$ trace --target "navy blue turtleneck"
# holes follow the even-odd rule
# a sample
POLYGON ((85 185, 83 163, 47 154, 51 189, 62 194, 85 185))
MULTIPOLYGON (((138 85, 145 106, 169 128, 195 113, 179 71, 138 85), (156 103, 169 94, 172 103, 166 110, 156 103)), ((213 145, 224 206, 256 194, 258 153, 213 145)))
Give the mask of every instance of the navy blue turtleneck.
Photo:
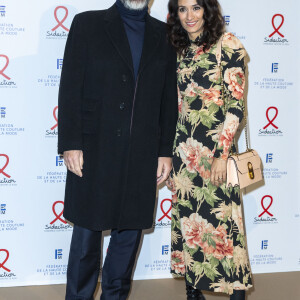
POLYGON ((129 43, 132 55, 133 66, 134 68, 135 79, 137 79, 138 72, 142 53, 143 47, 145 28, 145 21, 148 10, 148 7, 142 10, 131 10, 125 7, 121 0, 116 0, 116 4, 119 12, 123 21, 125 29, 129 43))

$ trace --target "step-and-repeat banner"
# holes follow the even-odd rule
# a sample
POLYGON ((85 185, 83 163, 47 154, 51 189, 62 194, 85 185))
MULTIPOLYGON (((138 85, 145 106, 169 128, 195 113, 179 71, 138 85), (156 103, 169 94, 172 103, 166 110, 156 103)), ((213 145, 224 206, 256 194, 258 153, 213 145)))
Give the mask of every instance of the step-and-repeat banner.
MULTIPOLYGON (((82 11, 109 8, 115 0, 63 1, 44 0, 40 1, 0 0, 0 286, 10 286, 65 283, 66 277, 67 261, 72 228, 62 217, 66 170, 62 161, 57 154, 57 96, 63 59, 63 53, 71 22, 75 14, 82 11)), ((252 146, 259 151, 264 163, 265 184, 253 191, 248 190, 244 197, 244 205, 250 260, 254 274, 300 270, 300 238, 299 171, 300 165, 298 156, 300 123, 298 118, 299 108, 299 41, 298 0, 289 0, 283 4, 281 0, 250 1, 221 0, 228 31, 235 33, 245 46, 250 56, 249 67, 248 108, 252 146)), ((134 279, 170 278, 170 222, 171 198, 168 190, 164 187, 159 192, 154 228, 145 234, 135 273, 134 279)), ((168 0, 155 0, 151 8, 151 15, 166 21, 168 0)), ((104 240, 104 257, 109 239, 109 234, 104 240)), ((244 138, 241 134, 240 149, 244 150, 244 138)))

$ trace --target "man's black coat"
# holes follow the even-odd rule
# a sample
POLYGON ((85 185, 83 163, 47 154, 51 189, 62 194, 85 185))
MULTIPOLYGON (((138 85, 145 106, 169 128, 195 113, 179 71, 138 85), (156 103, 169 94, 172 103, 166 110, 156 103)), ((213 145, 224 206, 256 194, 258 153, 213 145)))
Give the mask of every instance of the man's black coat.
POLYGON ((165 24, 147 15, 143 51, 137 81, 135 82, 131 52, 124 27, 116 5, 107 10, 84 12, 75 16, 69 34, 66 46, 59 93, 58 137, 58 153, 70 150, 82 150, 84 159, 83 174, 81 178, 68 171, 66 185, 64 217, 75 224, 92 230, 121 229, 144 229, 152 227, 156 193, 156 177, 158 157, 171 157, 177 119, 176 54, 167 42, 165 24))

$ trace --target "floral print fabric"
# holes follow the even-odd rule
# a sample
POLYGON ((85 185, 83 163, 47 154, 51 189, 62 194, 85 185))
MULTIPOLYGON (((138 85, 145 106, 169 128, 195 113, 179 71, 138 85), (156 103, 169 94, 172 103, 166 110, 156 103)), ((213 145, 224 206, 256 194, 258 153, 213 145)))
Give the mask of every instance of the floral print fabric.
POLYGON ((172 231, 172 240, 171 269, 174 276, 184 276, 189 284, 199 289, 232 294, 234 289, 246 290, 252 286, 250 268, 246 247, 246 240, 244 230, 239 188, 226 188, 225 184, 219 187, 214 186, 210 181, 211 164, 214 158, 227 159, 231 148, 234 136, 243 117, 245 78, 244 60, 246 52, 239 40, 232 33, 225 33, 223 37, 222 50, 222 65, 224 84, 225 104, 222 98, 222 83, 220 69, 217 65, 216 56, 216 45, 204 53, 201 47, 191 44, 185 57, 178 58, 178 94, 179 116, 174 147, 173 170, 172 174, 173 186, 172 231))

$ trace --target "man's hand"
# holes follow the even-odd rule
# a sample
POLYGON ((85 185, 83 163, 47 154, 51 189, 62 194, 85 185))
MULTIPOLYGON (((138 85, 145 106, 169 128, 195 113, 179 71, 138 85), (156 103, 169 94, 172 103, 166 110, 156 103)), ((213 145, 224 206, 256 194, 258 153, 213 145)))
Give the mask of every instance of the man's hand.
POLYGON ((172 158, 168 157, 159 157, 158 159, 157 178, 157 185, 161 184, 162 182, 166 181, 172 168, 172 158))
POLYGON ((63 156, 65 164, 69 171, 73 172, 75 174, 80 177, 84 176, 83 175, 82 173, 83 165, 83 152, 80 150, 72 150, 70 151, 65 151, 63 154, 63 156))
POLYGON ((210 179, 212 184, 216 186, 220 186, 221 185, 226 181, 227 171, 227 160, 220 159, 214 158, 211 168, 211 177, 210 179))

